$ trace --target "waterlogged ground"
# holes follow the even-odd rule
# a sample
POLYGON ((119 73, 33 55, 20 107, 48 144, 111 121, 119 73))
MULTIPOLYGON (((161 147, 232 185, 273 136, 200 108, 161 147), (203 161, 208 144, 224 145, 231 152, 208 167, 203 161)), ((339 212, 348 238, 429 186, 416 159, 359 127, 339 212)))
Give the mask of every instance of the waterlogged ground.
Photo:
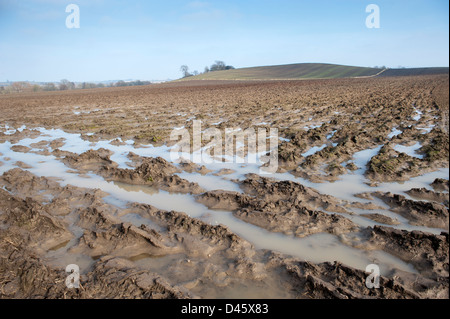
POLYGON ((228 298, 448 298, 448 178, 448 76, 344 81, 314 81, 226 84, 161 85, 139 90, 93 91, 86 96, 60 94, 11 97, 0 99, 2 114, 0 125, 0 293, 2 297, 62 297, 228 298), (204 157, 201 163, 191 162, 201 158, 201 151, 173 155, 174 141, 151 137, 147 140, 126 133, 131 127, 133 110, 146 110, 144 101, 158 113, 162 95, 165 99, 163 105, 172 116, 159 117, 167 132, 187 130, 191 133, 195 120, 202 118, 202 131, 212 126, 219 129, 278 128, 278 171, 270 174, 264 171, 265 152, 257 154, 258 162, 249 163, 252 153, 245 148, 246 157, 224 156, 227 161, 204 157), (118 124, 118 111, 129 123, 118 135, 88 129, 86 123, 104 118, 106 128, 118 124), (81 274, 81 288, 69 290, 65 285, 65 266, 78 264, 81 274), (382 276, 380 289, 368 289, 365 283, 368 264, 378 264, 382 276), (223 107, 203 105, 212 91, 215 97, 228 94, 223 107), (177 107, 184 96, 190 98, 191 113, 177 107), (261 108, 257 116, 242 110, 253 102, 261 108), (25 116, 14 115, 9 107, 20 109, 26 105, 31 109, 25 116), (116 95, 116 101, 106 106, 96 100, 116 95), (133 96, 140 105, 127 105, 124 99, 133 96), (52 115, 41 112, 46 109, 61 113, 52 115), (48 106, 61 103, 60 111, 48 106), (61 114, 71 108, 70 115, 61 114), (31 121, 28 113, 36 115, 31 121))

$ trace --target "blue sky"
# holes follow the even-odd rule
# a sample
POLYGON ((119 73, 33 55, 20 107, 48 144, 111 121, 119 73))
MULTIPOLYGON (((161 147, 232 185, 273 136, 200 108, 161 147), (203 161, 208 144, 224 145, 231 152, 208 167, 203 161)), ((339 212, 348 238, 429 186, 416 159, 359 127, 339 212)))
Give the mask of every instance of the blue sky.
POLYGON ((193 70, 203 71, 204 67, 220 60, 237 67, 313 62, 335 63, 348 65, 397 67, 448 66, 449 52, 449 2, 445 0, 217 0, 175 0, 159 1, 131 0, 127 1, 107 0, 0 0, 0 80, 58 81, 64 78, 74 81, 93 81, 127 79, 155 80, 181 77, 180 66, 186 64, 193 70), (381 28, 369 30, 365 24, 367 14, 364 9, 372 2, 380 7, 381 28), (80 29, 66 29, 66 6, 72 3, 80 7, 80 29))

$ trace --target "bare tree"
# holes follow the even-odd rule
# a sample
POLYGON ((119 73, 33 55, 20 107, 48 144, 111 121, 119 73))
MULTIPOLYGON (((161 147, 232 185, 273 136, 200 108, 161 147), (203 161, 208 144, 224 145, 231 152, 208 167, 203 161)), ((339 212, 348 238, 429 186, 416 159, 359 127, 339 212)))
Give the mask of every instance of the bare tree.
POLYGON ((189 73, 189 67, 187 65, 183 65, 180 67, 180 71, 183 73, 183 77, 188 77, 193 75, 189 73))
POLYGON ((234 67, 229 65, 226 65, 225 62, 221 61, 215 61, 215 62, 212 66, 211 64, 210 70, 211 72, 216 71, 225 70, 234 69, 234 67))
POLYGON ((30 88, 31 86, 28 82, 20 81, 16 82, 13 82, 11 85, 11 90, 15 92, 22 92, 30 88))
POLYGON ((60 82, 59 89, 62 90, 70 90, 75 89, 75 83, 71 82, 70 81, 66 79, 62 79, 60 82))
POLYGON ((44 91, 53 91, 57 90, 57 88, 54 83, 50 82, 48 83, 46 83, 43 88, 44 91))

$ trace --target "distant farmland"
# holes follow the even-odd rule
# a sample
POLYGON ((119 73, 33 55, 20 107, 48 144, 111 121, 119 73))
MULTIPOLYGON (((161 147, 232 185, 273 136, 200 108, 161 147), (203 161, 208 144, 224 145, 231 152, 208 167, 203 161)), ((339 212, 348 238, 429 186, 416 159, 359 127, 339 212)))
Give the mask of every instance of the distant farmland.
POLYGON ((349 66, 332 64, 316 63, 301 63, 299 64, 279 65, 243 68, 211 72, 202 74, 181 79, 182 81, 191 80, 283 80, 306 79, 325 79, 348 78, 362 77, 383 76, 400 76, 423 75, 448 74, 449 67, 431 68, 415 68, 389 69, 349 66))
POLYGON ((330 64, 316 63, 303 63, 299 64, 279 65, 271 66, 253 67, 211 72, 183 79, 184 80, 262 80, 285 79, 316 79, 339 78, 358 77, 373 76, 384 70, 380 68, 359 67, 330 64))
POLYGON ((449 72, 449 68, 447 67, 430 67, 428 68, 415 68, 393 69, 389 69, 379 75, 382 76, 402 76, 423 75, 429 75, 448 74, 449 72))

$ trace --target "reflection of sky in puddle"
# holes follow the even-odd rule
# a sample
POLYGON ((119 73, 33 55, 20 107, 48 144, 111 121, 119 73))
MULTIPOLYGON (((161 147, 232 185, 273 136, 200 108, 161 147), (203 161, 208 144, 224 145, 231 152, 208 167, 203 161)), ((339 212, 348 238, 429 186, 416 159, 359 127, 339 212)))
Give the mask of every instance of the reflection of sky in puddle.
POLYGON ((396 128, 393 128, 391 132, 391 133, 388 134, 388 138, 390 139, 402 133, 402 131, 396 128))
POLYGON ((26 127, 27 126, 23 125, 20 127, 16 129, 13 128, 8 125, 1 126, 0 124, 0 128, 4 129, 3 134, 7 135, 11 135, 17 132, 22 132, 26 127))
POLYGON ((124 222, 128 222, 132 224, 136 227, 140 227, 142 225, 148 226, 149 228, 157 230, 159 232, 163 232, 164 230, 162 227, 153 222, 147 218, 144 218, 137 214, 131 213, 125 215, 120 217, 121 221, 124 222))
POLYGON ((338 130, 333 130, 333 131, 325 137, 329 140, 334 136, 334 135, 337 131, 338 130))
POLYGON ((199 184, 203 188, 206 190, 220 189, 228 191, 232 191, 241 192, 241 190, 238 184, 229 180, 216 176, 210 174, 204 175, 197 173, 191 173, 183 172, 176 175, 191 182, 195 182, 199 184))
POLYGON ((308 131, 308 130, 318 128, 322 126, 322 124, 317 124, 319 125, 313 125, 305 126, 304 129, 308 131))
POLYGON ((398 151, 396 152, 404 153, 412 157, 423 159, 424 157, 424 155, 418 154, 415 152, 418 150, 422 147, 421 143, 417 142, 417 143, 411 146, 397 145, 394 146, 394 150, 398 151))
POLYGON ((421 111, 415 108, 415 113, 416 113, 413 117, 412 116, 413 120, 418 121, 422 118, 420 117, 424 114, 421 111))
POLYGON ((327 144, 323 144, 322 146, 316 146, 312 147, 307 151, 306 152, 301 154, 303 157, 307 157, 316 153, 322 150, 327 147, 327 144))
POLYGON ((435 126, 435 125, 432 124, 427 127, 415 127, 419 130, 423 131, 422 134, 426 134, 431 132, 435 126))
POLYGON ((349 265, 356 268, 363 269, 370 263, 377 262, 381 265, 381 270, 387 271, 391 266, 395 265, 401 269, 408 271, 415 272, 413 267, 383 252, 368 252, 349 247, 341 243, 336 236, 324 233, 311 235, 303 238, 298 238, 277 233, 273 233, 261 228, 241 221, 237 221, 230 212, 220 211, 214 211, 211 218, 217 222, 226 225, 233 224, 232 231, 252 243, 257 249, 270 249, 295 256, 301 259, 311 261, 316 263, 326 261, 339 261, 344 260, 349 265))
MULTIPOLYGON (((27 170, 39 176, 58 177, 62 186, 69 184, 80 187, 98 188, 110 194, 105 198, 105 202, 124 208, 128 202, 136 202, 148 204, 164 210, 182 211, 193 217, 200 218, 213 224, 220 223, 226 225, 234 232, 250 242, 258 248, 275 250, 314 262, 331 261, 338 260, 353 267, 364 269, 367 264, 376 262, 387 271, 393 265, 404 270, 413 271, 411 267, 398 259, 380 251, 369 252, 352 248, 340 242, 336 236, 328 234, 318 234, 300 238, 270 232, 235 218, 230 212, 210 210, 203 205, 196 202, 193 196, 188 194, 171 193, 146 186, 131 185, 117 182, 107 182, 102 178, 90 173, 86 179, 68 171, 68 167, 51 155, 47 156, 32 153, 12 152, 10 141, 0 144, 1 159, 4 163, 0 168, 0 174, 14 167, 13 163, 19 160, 33 167, 27 170), (11 159, 6 162, 5 157, 11 159)), ((331 183, 313 183, 302 178, 298 178, 289 173, 279 173, 265 175, 271 178, 294 181, 316 189, 321 193, 328 194, 347 201, 369 202, 353 196, 358 193, 380 191, 402 193, 414 187, 431 189, 429 184, 437 177, 448 179, 449 172, 448 168, 420 176, 403 183, 381 183, 376 187, 370 187, 364 175, 365 168, 370 158, 378 153, 381 146, 355 153, 352 161, 360 168, 354 172, 342 175, 338 181, 331 183)), ((123 168, 127 168, 126 162, 130 161, 127 157, 129 151, 141 156, 155 157, 159 156, 171 162, 170 148, 166 146, 156 147, 149 145, 136 149, 130 139, 125 145, 112 145, 110 140, 91 143, 82 139, 80 134, 70 134, 58 129, 37 129, 43 134, 35 138, 23 138, 17 145, 29 146, 34 143, 45 140, 50 141, 59 138, 65 138, 64 145, 58 149, 79 154, 90 149, 105 148, 115 153, 110 158, 123 168)), ((248 173, 260 174, 260 166, 256 163, 216 162, 204 164, 213 173, 205 174, 180 172, 180 177, 197 183, 206 190, 220 189, 241 192, 239 185, 230 180, 234 179, 243 180, 248 173), (233 173, 223 176, 212 175, 224 168, 233 169, 233 173)), ((399 220, 402 224, 394 227, 411 230, 416 229, 438 232, 437 230, 408 225, 407 220, 387 210, 374 210, 370 211, 353 209, 356 214, 379 212, 399 220)), ((376 225, 377 223, 357 215, 346 216, 363 227, 376 225)), ((150 223, 142 220, 140 216, 129 214, 120 218, 136 225, 150 223)), ((375 202, 379 206, 386 207, 383 203, 375 202)), ((38 147, 31 151, 40 151, 38 147)), ((409 151, 416 150, 413 146, 409 151)))

